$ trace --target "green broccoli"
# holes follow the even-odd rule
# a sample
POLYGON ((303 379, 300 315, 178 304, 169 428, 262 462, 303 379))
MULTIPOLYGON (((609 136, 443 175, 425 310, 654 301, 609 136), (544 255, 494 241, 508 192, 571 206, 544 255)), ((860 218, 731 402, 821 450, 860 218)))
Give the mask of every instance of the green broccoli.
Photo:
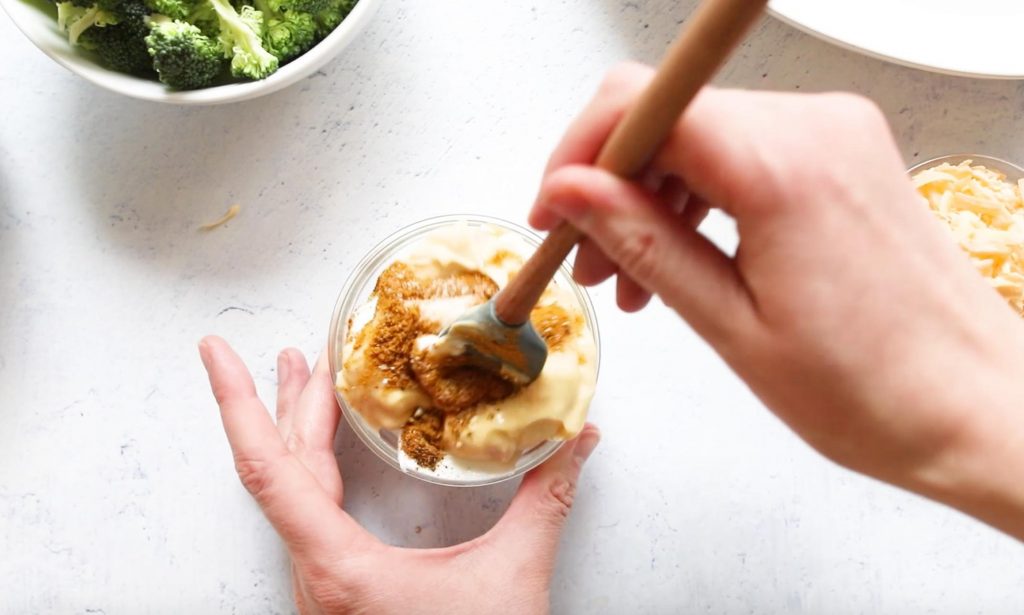
POLYGON ((59 2, 57 6, 57 23, 58 29, 67 34, 70 43, 76 44, 83 33, 93 26, 104 26, 117 23, 118 19, 114 14, 104 10, 95 4, 85 7, 69 2, 59 2))
POLYGON ((280 64, 278 58, 264 48, 261 40, 264 31, 263 16, 257 9, 247 5, 237 12, 227 0, 205 0, 211 5, 218 19, 219 31, 218 39, 224 52, 225 57, 230 59, 231 72, 233 76, 261 79, 275 72, 280 64))
POLYGON ((117 23, 100 27, 93 27, 84 32, 79 40, 79 44, 84 48, 91 50, 98 56, 103 64, 115 70, 129 74, 142 75, 152 74, 153 68, 152 59, 149 54, 144 39, 149 30, 144 17, 139 15, 127 15, 117 23))
POLYGON ((90 44, 103 63, 114 70, 135 75, 151 75, 153 71, 152 61, 147 51, 142 33, 146 30, 145 26, 127 22, 123 22, 118 24, 102 28, 94 28, 87 33, 90 44))
POLYGON ((326 8, 318 12, 315 16, 318 26, 317 38, 323 38, 330 34, 344 19, 352 10, 356 5, 358 0, 328 0, 326 8))
POLYGON ((197 26, 206 36, 216 39, 219 35, 220 31, 220 22, 217 13, 209 1, 199 0, 192 8, 191 12, 185 21, 197 26))
POLYGON ((280 18, 275 17, 267 21, 264 37, 264 44, 267 49, 276 56, 282 64, 291 60, 301 55, 310 49, 317 41, 317 25, 312 15, 307 13, 291 12, 283 14, 280 18))
POLYGON ((175 89, 195 89, 211 85, 223 67, 224 59, 221 45, 203 34, 199 28, 186 22, 159 17, 153 19, 150 24, 151 31, 145 40, 153 65, 159 76, 160 81, 175 89))
POLYGON ((311 13, 288 10, 284 11, 280 10, 280 3, 275 0, 254 0, 254 7, 263 14, 264 20, 263 44, 266 49, 278 58, 281 64, 285 63, 305 52, 314 45, 317 39, 316 33, 317 25, 311 13))
POLYGON ((152 13, 166 16, 172 19, 181 20, 187 20, 195 8, 194 3, 189 0, 145 0, 145 4, 152 13))
POLYGON ((257 79, 266 78, 284 64, 306 52, 338 26, 359 0, 49 0, 56 5, 58 26, 67 35, 70 42, 95 53, 104 65, 117 71, 138 75, 155 75, 164 83, 176 89, 189 89, 210 86, 230 67, 230 76, 257 79))
POLYGON ((149 13, 149 9, 139 0, 72 0, 64 2, 57 3, 57 20, 58 28, 68 34, 69 42, 76 45, 84 33, 94 27, 104 27, 116 24, 126 20, 142 19, 149 13))
POLYGON ((299 12, 303 13, 316 14, 329 9, 332 5, 332 0, 266 0, 266 2, 274 12, 299 12))

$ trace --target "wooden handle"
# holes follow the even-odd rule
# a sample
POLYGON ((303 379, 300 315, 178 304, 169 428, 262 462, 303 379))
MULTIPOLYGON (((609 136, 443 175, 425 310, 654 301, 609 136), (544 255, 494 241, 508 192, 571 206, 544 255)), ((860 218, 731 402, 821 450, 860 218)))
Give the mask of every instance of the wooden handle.
MULTIPOLYGON (((768 0, 704 0, 685 24, 679 36, 666 53, 652 81, 618 124, 602 148, 596 162, 597 166, 622 177, 632 178, 645 168, 687 106, 713 75, 764 9, 768 0)), ((563 261, 582 236, 578 230, 563 222, 549 234, 516 276, 495 296, 495 313, 505 324, 518 325, 527 322, 532 309, 563 261)))

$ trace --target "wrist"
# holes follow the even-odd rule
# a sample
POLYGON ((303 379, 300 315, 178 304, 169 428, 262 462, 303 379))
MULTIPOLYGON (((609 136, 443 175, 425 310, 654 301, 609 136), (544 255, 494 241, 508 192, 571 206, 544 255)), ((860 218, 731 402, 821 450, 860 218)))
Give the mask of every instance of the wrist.
POLYGON ((929 462, 912 471, 905 486, 927 497, 946 504, 1024 541, 1024 411, 1018 410, 1016 400, 1024 397, 1010 387, 1002 404, 977 407, 964 414, 961 436, 952 441, 929 462))

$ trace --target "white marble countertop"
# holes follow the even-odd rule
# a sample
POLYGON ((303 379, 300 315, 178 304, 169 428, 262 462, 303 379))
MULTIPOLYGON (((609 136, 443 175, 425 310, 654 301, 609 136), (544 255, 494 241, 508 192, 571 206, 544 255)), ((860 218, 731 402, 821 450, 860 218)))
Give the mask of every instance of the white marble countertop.
MULTIPOLYGON (((293 611, 283 549, 237 479, 194 345, 204 333, 218 332, 234 343, 253 369, 261 392, 272 400, 276 352, 289 344, 315 355, 323 344, 336 293, 356 261, 384 235, 427 216, 470 211, 523 221, 548 151, 609 66, 622 58, 655 61, 692 1, 564 0, 534 3, 390 0, 355 44, 315 76, 270 97, 222 108, 176 108, 127 100, 98 89, 51 62, 0 16, 0 371, 0 613, 284 613, 293 611), (231 203, 242 203, 241 216, 215 233, 197 233, 197 224, 218 217, 231 203)), ((1018 543, 952 511, 837 468, 813 453, 765 410, 702 342, 662 306, 628 317, 615 311, 611 287, 594 290, 604 341, 602 376, 592 415, 605 437, 585 472, 553 585, 553 610, 566 613, 1009 613, 1024 609, 1024 551, 1018 543)), ((946 153, 975 151, 1024 161, 1024 84, 943 77, 863 59, 767 19, 719 80, 734 86, 795 90, 851 89, 873 96, 887 112, 908 162, 946 153)), ((349 511, 386 540, 410 546, 446 545, 478 534, 491 525, 505 508, 513 484, 474 490, 445 489, 415 482, 388 469, 345 430, 337 438, 349 511)), ((712 219, 712 233, 728 235, 728 224, 712 219)))

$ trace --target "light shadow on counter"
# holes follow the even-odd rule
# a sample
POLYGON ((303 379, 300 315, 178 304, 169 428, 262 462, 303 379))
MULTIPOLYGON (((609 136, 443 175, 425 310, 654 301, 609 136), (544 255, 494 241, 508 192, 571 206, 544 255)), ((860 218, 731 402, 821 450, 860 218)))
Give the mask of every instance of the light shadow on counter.
POLYGON ((344 482, 344 507, 372 533, 385 542, 399 546, 423 548, 447 546, 467 541, 484 533, 496 523, 507 508, 520 481, 515 480, 484 487, 468 488, 444 487, 430 484, 398 472, 381 460, 361 442, 344 421, 334 444, 344 482))
MULTIPOLYGON (((367 156, 366 150, 332 148, 336 141, 364 134, 375 119, 371 105, 357 103, 360 92, 340 84, 354 76, 338 65, 340 58, 312 76, 288 89, 250 101, 211 107, 180 107, 126 99, 78 81, 67 90, 68 116, 59 119, 70 136, 66 151, 60 152, 63 180, 71 183, 81 205, 90 209, 97 243, 129 267, 143 267, 157 278, 195 277, 256 280, 309 257, 308 249, 320 253, 316 229, 323 226, 324 211, 343 216, 345 209, 363 209, 368 205, 345 193, 358 183, 354 162, 367 156), (223 226, 204 233, 199 226, 220 218, 234 204, 241 208, 237 217, 223 226), (350 127, 350 133, 338 135, 337 126, 350 127)), ((368 63, 359 67, 358 72, 374 73, 374 54, 362 54, 368 63)))
MULTIPOLYGON (((17 324, 12 321, 20 304, 19 299, 23 293, 18 292, 23 273, 18 254, 19 242, 18 228, 24 223, 13 208, 9 176, 9 172, 2 164, 7 149, 0 143, 0 342, 7 341, 6 333, 11 333, 17 324)), ((7 366, 12 359, 9 354, 12 349, 9 343, 0 343, 0 385, 8 373, 7 366)))

